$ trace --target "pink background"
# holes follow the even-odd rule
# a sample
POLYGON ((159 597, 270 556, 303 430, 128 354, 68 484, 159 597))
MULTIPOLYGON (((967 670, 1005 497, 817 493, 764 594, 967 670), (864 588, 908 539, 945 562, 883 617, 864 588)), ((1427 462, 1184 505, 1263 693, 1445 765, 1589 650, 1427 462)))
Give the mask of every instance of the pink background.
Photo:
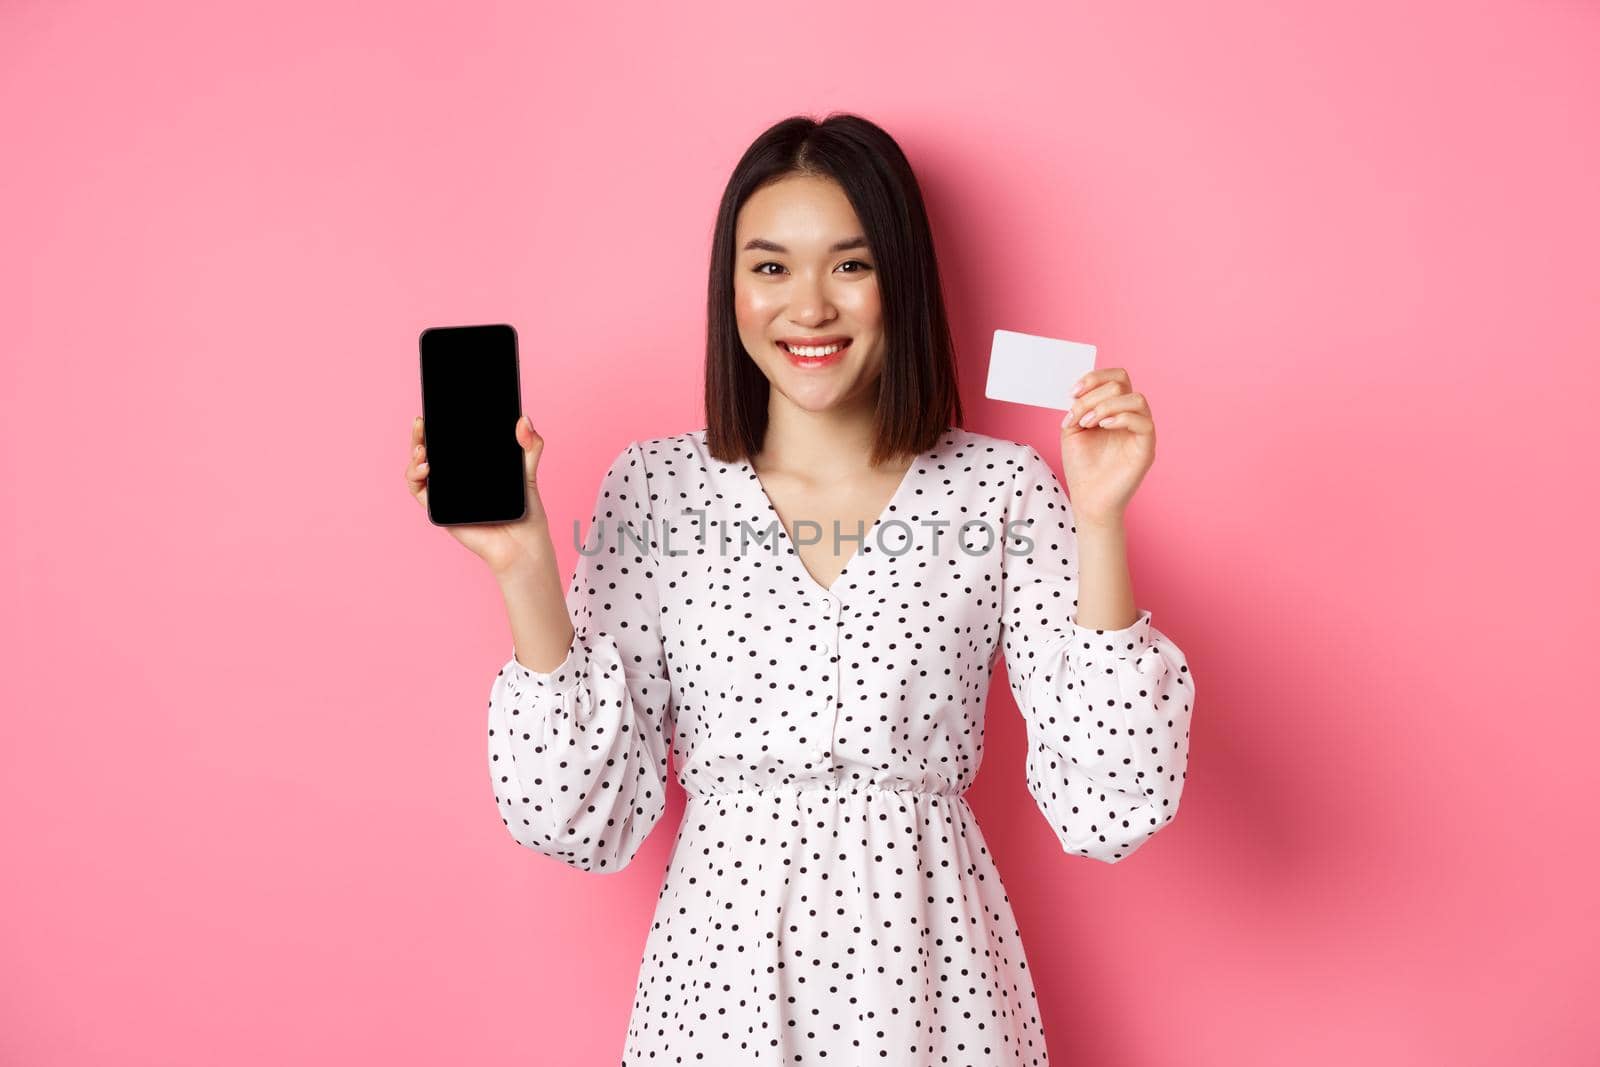
POLYGON ((424 326, 510 320, 522 331, 525 409, 549 440, 542 476, 553 515, 586 517, 604 466, 628 440, 702 427, 703 298, 711 223, 724 180, 752 137, 786 114, 857 110, 895 134, 919 171, 936 227, 973 429, 1035 444, 1059 465, 1054 415, 981 397, 990 334, 996 326, 1092 342, 1150 398, 1162 443, 1129 518, 1137 600, 1190 656, 1200 692, 1183 814, 1131 862, 1113 867, 1063 856, 1024 789, 1022 724, 997 673, 985 769, 972 796, 1021 921, 1058 1065, 1591 1064, 1600 1060, 1596 802, 1595 394, 1600 343, 1600 8, 1555 1, 1488 4, 983 5, 958 17, 918 4, 531 6, 8 2, 0 13, 4 545, 0 1060, 7 1064, 611 1063, 619 1056, 640 952, 684 796, 674 782, 666 817, 631 868, 587 875, 515 846, 499 820, 487 781, 485 700, 511 642, 496 589, 480 563, 424 517, 401 481, 418 386, 415 337, 424 326))

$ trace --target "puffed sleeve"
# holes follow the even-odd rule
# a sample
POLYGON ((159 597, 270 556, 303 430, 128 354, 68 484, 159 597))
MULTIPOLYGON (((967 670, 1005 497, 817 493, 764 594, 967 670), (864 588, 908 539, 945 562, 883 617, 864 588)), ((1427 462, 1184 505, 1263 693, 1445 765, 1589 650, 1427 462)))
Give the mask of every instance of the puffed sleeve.
POLYGON ((1025 444, 1009 500, 1002 565, 1001 636, 1010 688, 1025 719, 1028 744, 1027 788, 1067 852, 1111 863, 1127 858, 1176 815, 1186 775, 1189 728, 1196 691, 1183 651, 1153 626, 1147 609, 1126 629, 1098 630, 1077 625, 1077 543, 1070 502, 1053 469, 1033 447, 1025 444))
POLYGON ((516 842, 581 870, 609 873, 627 866, 663 812, 668 765, 671 690, 661 636, 656 578, 659 544, 650 515, 648 483, 642 448, 631 441, 605 473, 565 599, 575 632, 564 661, 548 673, 529 670, 512 655, 494 679, 488 703, 488 755, 494 793, 503 820, 516 842))

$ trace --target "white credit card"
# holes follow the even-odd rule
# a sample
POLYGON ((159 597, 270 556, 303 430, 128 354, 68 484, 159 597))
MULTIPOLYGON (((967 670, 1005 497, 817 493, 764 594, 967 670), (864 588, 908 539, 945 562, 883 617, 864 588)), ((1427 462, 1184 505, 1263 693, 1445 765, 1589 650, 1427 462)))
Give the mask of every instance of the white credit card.
POLYGON ((1072 406, 1074 385, 1081 376, 1094 368, 1096 346, 998 329, 994 333, 985 396, 995 399, 1064 411, 1072 406))

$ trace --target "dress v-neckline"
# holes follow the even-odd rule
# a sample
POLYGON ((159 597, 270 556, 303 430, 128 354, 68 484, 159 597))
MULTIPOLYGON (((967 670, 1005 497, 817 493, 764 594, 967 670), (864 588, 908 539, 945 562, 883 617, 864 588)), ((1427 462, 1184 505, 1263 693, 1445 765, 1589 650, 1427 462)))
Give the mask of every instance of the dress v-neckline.
MULTIPOLYGON (((865 531, 862 542, 846 560, 842 568, 829 585, 825 586, 808 570, 783 521, 753 466, 748 459, 741 460, 740 464, 754 486, 762 508, 778 526, 778 534, 787 550, 779 556, 792 556, 798 572, 814 591, 837 597, 836 590, 867 546, 866 538, 874 537, 878 528, 896 507, 902 495, 907 491, 912 479, 932 453, 932 449, 918 454, 907 468, 893 492, 869 527, 865 531)), ((844 540, 850 534, 841 530, 840 539, 844 540)))

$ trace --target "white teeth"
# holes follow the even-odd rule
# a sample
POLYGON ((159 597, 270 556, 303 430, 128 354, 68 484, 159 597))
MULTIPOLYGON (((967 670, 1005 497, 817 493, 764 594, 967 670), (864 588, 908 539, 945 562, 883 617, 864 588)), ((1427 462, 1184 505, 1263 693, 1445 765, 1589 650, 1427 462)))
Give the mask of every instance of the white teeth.
POLYGON ((819 357, 829 355, 839 351, 843 348, 844 344, 835 344, 823 347, 803 346, 785 346, 791 353, 804 357, 819 357))

